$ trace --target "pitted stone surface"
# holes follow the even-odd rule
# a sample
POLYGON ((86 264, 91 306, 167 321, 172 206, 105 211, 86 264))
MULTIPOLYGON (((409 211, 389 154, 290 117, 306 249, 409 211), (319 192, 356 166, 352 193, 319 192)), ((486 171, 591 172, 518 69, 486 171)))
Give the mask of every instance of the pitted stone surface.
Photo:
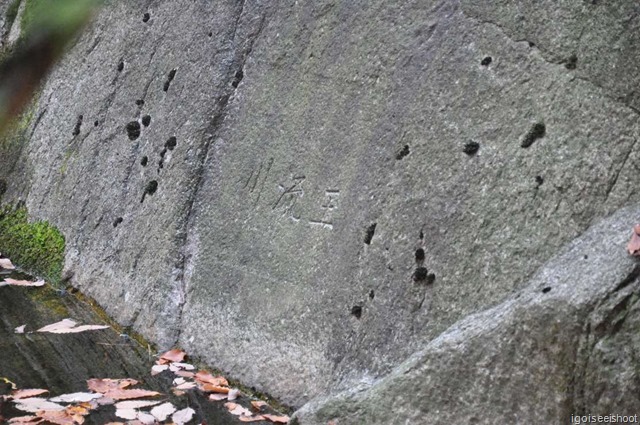
MULTIPOLYGON (((634 98, 636 55, 631 53, 639 20, 633 3, 550 2, 543 7, 532 1, 507 2, 453 1, 366 2, 229 0, 220 2, 194 1, 110 2, 50 77, 40 96, 19 162, 0 157, 0 178, 8 180, 3 202, 25 201, 32 215, 56 223, 68 240, 66 268, 73 273, 72 283, 95 298, 121 323, 128 324, 164 347, 178 345, 238 379, 298 407, 314 398, 380 380, 413 354, 437 343, 456 322, 477 320, 483 334, 483 313, 512 299, 552 256, 599 220, 626 205, 639 202, 638 114, 634 98), (133 140, 126 124, 139 123, 133 140), (79 115, 84 116, 78 134, 74 135, 79 115)), ((556 334, 557 351, 564 353, 580 322, 574 316, 566 327, 526 336, 532 352, 556 334)), ((539 330, 543 321, 572 314, 558 297, 526 325, 524 317, 517 325, 539 330)), ((540 385, 563 385, 574 376, 572 358, 560 366, 541 353, 558 380, 540 385)), ((506 346, 492 348, 505 378, 517 365, 506 346)), ((549 403, 544 418, 564 416, 569 409, 565 395, 549 403)), ((485 359, 482 344, 468 344, 469 358, 485 359)), ((622 338, 602 345, 601 356, 626 344, 622 338)), ((606 387, 607 374, 586 377, 590 385, 606 387)))

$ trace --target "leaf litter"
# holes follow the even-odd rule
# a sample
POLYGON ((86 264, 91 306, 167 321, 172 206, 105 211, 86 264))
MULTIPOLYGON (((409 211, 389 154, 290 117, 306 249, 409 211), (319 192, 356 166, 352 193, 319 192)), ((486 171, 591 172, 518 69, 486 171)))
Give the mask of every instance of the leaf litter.
MULTIPOLYGON (((179 410, 171 403, 165 400, 149 400, 147 398, 161 396, 160 392, 137 388, 130 388, 139 384, 137 380, 129 378, 119 379, 101 379, 96 378, 87 380, 87 387, 90 392, 79 392, 61 395, 47 399, 38 397, 49 392, 45 389, 15 389, 11 394, 2 398, 12 401, 17 409, 32 414, 10 419, 9 424, 32 424, 49 423, 59 425, 81 425, 92 411, 104 405, 114 405, 116 417, 126 420, 129 425, 139 424, 152 425, 163 423, 178 425, 185 425, 192 421, 197 411, 188 407, 179 410)), ((182 361, 187 356, 182 350, 172 350, 161 355, 151 370, 151 376, 164 372, 171 372, 175 377, 173 381, 174 391, 184 395, 186 390, 196 390, 208 393, 210 401, 227 401, 224 405, 231 414, 237 416, 240 422, 250 422, 267 421, 278 424, 288 424, 289 417, 270 414, 262 412, 268 405, 263 401, 252 400, 250 406, 252 410, 232 401, 242 397, 242 393, 237 389, 230 387, 227 379, 222 376, 216 376, 205 370, 188 372, 196 367, 182 361)), ((74 320, 65 319, 57 323, 52 324, 38 330, 40 332, 66 333, 70 330, 79 328, 74 320)), ((111 425, 125 424, 121 422, 110 422, 111 425)))

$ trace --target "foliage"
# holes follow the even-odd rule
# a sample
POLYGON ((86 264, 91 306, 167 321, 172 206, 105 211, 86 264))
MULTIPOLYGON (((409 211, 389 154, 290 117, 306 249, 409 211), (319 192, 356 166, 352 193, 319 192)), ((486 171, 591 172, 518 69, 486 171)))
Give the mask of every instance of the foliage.
POLYGON ((64 258, 65 240, 60 231, 46 221, 28 222, 27 210, 23 207, 19 208, 4 207, 0 212, 0 247, 2 247, 2 254, 10 257, 25 269, 43 277, 56 284, 60 281, 64 258))

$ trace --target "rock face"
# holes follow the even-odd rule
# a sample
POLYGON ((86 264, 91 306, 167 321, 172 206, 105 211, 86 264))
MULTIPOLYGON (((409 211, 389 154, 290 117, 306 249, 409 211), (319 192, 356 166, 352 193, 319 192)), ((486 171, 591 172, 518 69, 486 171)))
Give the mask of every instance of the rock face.
POLYGON ((637 302, 640 294, 640 264, 624 255, 621 248, 628 238, 629 226, 636 222, 640 207, 624 209, 593 227, 539 270, 524 289, 518 291, 498 306, 463 319, 436 338, 385 377, 372 385, 308 404, 296 414, 304 424, 325 424, 332 419, 339 418, 338 424, 381 424, 400 423, 423 424, 529 423, 550 424, 573 423, 570 415, 634 415, 640 408, 637 349, 640 343, 638 332, 640 313, 637 302))
MULTIPOLYGON (((488 413, 492 403, 506 403, 501 419, 565 418, 580 404, 568 389, 584 357, 569 349, 573 341, 585 337, 586 306, 608 293, 612 302, 623 292, 610 292, 631 271, 623 250, 625 226, 618 228, 610 259, 580 260, 607 275, 589 285, 580 281, 579 299, 571 298, 570 280, 540 295, 542 270, 563 272, 578 265, 547 261, 601 218, 639 200, 638 101, 635 88, 640 82, 636 52, 640 7, 632 2, 394 1, 185 1, 110 2, 49 79, 36 106, 19 159, 0 158, 0 177, 8 182, 4 203, 23 199, 33 216, 56 224, 67 237, 66 269, 73 274, 72 284, 100 301, 111 315, 165 347, 177 344, 246 383, 298 407, 315 398, 363 384, 370 390, 349 397, 354 403, 349 419, 385 423, 373 402, 410 382, 425 397, 393 393, 408 419, 436 408, 449 423, 502 423, 488 413), (530 400, 544 400, 545 409, 519 408, 516 389, 529 375, 517 375, 523 365, 536 370, 540 385, 530 400), (500 393, 484 393, 483 387, 512 380, 500 393), (460 388, 446 385, 453 375, 460 377, 460 388), (462 391, 462 381, 476 389, 462 391)), ((584 374, 583 406, 636 406, 617 391, 629 382, 607 380, 634 362, 631 353, 624 362, 584 374)), ((314 403, 300 417, 312 422, 340 416, 340 401, 329 401, 326 408, 314 403)), ((633 333, 622 332, 602 343, 602 357, 625 350, 633 333)))

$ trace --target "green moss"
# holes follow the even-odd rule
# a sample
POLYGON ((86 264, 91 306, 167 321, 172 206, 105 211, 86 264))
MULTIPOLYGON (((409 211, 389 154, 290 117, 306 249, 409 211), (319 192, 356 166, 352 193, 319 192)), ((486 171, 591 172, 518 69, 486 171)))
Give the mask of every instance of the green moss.
POLYGON ((59 283, 60 281, 64 258, 65 242, 64 236, 53 226, 45 221, 28 222, 28 216, 25 208, 16 208, 4 207, 0 212, 0 251, 25 270, 43 277, 53 284, 59 283))
POLYGON ((67 318, 71 316, 71 314, 67 306, 63 301, 58 291, 49 285, 40 288, 36 291, 26 291, 24 292, 36 305, 43 306, 46 310, 54 313, 61 318, 67 318))

